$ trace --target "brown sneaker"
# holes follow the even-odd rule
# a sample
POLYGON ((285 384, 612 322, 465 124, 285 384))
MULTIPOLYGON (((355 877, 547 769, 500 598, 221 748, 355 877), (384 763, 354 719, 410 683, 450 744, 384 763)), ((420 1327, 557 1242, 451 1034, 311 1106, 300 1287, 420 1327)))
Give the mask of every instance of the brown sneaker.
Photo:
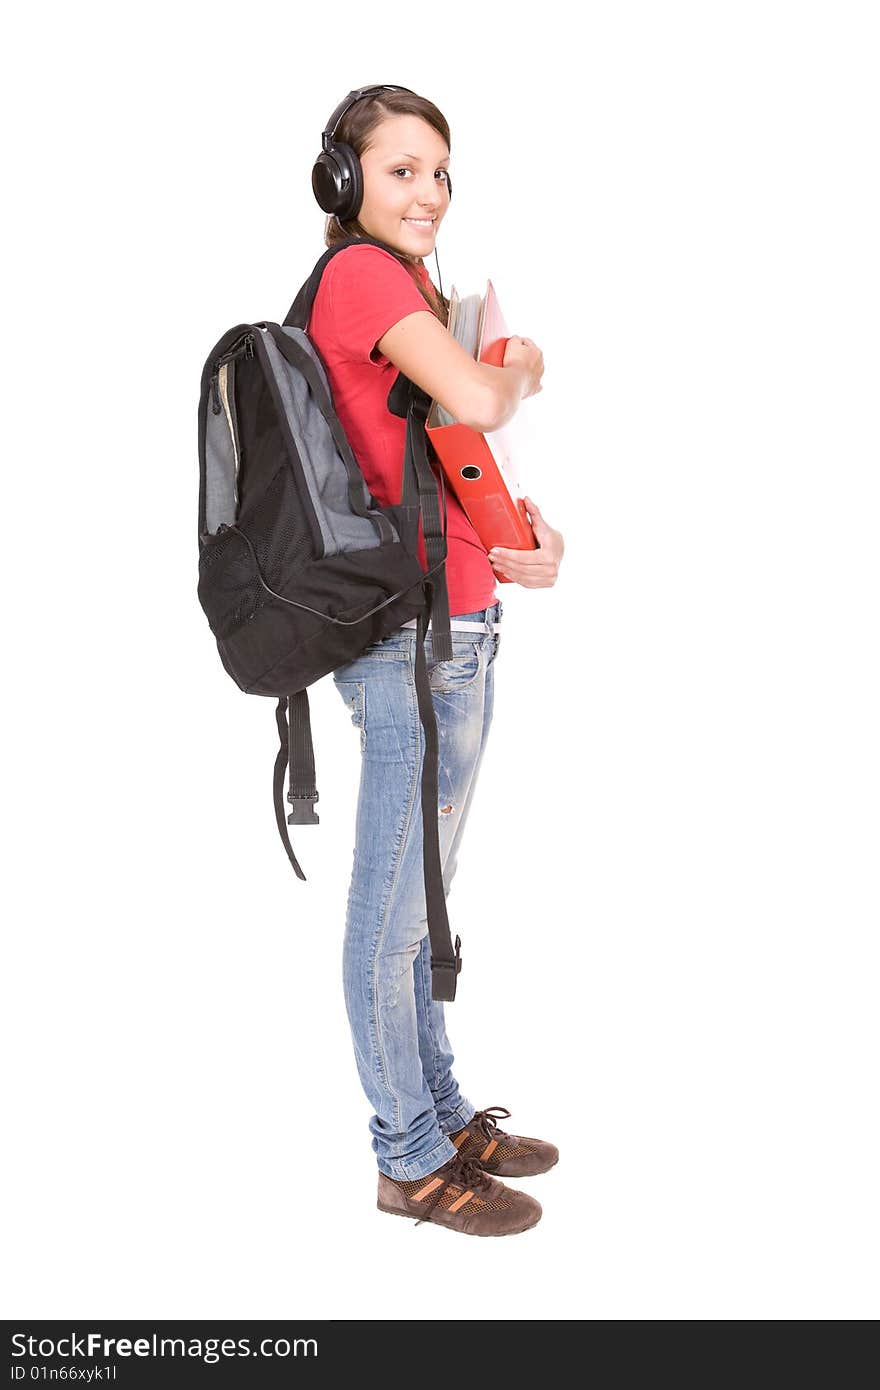
POLYGON ((437 1170, 418 1180, 396 1180, 379 1171, 377 1207, 384 1212, 415 1218, 417 1225, 426 1220, 465 1233, 481 1236, 500 1236, 524 1231, 537 1224, 542 1214, 541 1204, 526 1193, 508 1187, 484 1172, 477 1164, 458 1155, 437 1170))
POLYGON ((496 1116, 509 1117, 511 1112, 501 1105, 476 1112, 467 1127, 449 1136, 463 1158, 476 1160, 485 1172, 507 1177, 533 1176, 545 1172, 555 1165, 559 1157, 558 1147, 550 1143, 526 1136, 510 1135, 498 1128, 496 1116))

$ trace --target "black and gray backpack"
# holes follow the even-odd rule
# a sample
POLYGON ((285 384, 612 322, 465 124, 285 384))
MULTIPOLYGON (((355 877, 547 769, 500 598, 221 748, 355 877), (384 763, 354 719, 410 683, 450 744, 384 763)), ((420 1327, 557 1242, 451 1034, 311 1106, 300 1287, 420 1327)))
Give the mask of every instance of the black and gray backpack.
POLYGON ((461 964, 459 936, 451 942, 442 878, 438 825, 438 739, 423 640, 430 619, 435 660, 453 658, 446 577, 446 504, 443 477, 424 427, 431 399, 400 372, 387 398, 388 410, 407 421, 401 504, 382 507, 372 496, 335 411, 326 370, 305 329, 323 270, 334 255, 358 241, 398 254, 383 241, 359 236, 334 245, 319 259, 281 325, 267 321, 237 325, 222 336, 209 355, 202 374, 198 421, 200 467, 198 592, 225 669, 243 692, 277 698, 276 714, 280 743, 274 774, 275 815, 282 842, 298 878, 306 879, 290 844, 287 825, 317 824, 317 792, 307 687, 415 618, 415 683, 425 746, 422 774, 423 857, 434 999, 453 1001, 461 964), (422 518, 428 569, 418 561, 418 516, 422 518), (286 764, 289 768, 288 802, 293 806, 285 823, 283 789, 286 764), (443 526, 437 496, 438 476, 443 499, 443 526))

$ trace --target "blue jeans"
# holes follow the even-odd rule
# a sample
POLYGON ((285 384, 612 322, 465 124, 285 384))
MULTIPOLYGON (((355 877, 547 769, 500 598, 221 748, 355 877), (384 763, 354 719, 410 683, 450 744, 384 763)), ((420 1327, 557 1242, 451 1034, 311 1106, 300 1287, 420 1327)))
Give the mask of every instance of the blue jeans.
MULTIPOLYGON (((417 1179, 435 1170, 458 1153, 448 1136, 467 1125, 476 1108, 461 1092, 451 1069, 454 1059, 446 1030, 443 1002, 431 998, 431 956, 423 875, 421 785, 424 732, 419 718, 414 677, 416 629, 400 628, 333 673, 334 682, 360 733, 361 769, 352 878, 348 897, 343 956, 344 993, 360 1080, 375 1113, 368 1123, 380 1172, 397 1179, 417 1179)), ((492 718, 495 659, 500 641, 501 602, 456 618, 489 623, 489 632, 452 631, 453 659, 439 663, 433 659, 431 630, 426 635, 425 650, 438 729, 438 819, 444 890, 448 896, 492 718)))

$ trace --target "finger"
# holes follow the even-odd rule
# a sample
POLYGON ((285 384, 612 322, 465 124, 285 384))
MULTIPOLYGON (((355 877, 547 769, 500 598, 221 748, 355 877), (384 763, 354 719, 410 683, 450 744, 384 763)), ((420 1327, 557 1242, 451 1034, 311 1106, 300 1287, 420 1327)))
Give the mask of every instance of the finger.
POLYGON ((546 557, 539 549, 493 547, 487 554, 491 562, 499 561, 503 563, 516 562, 524 562, 531 565, 537 562, 543 562, 546 557))
POLYGON ((550 566, 541 551, 529 552, 521 559, 498 562, 493 565, 493 569, 497 572, 502 572, 511 577, 518 579, 549 573, 550 566))
POLYGON ((497 552, 490 552, 490 559, 497 559, 502 563, 523 563, 530 565, 543 562, 546 558, 540 547, 539 547, 526 549, 502 549, 497 552))

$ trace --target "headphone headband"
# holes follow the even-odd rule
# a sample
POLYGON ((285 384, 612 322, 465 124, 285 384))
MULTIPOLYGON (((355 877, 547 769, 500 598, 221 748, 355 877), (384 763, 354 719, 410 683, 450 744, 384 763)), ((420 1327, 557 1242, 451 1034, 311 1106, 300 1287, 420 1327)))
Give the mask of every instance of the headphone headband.
POLYGON ((386 84, 378 84, 352 90, 335 109, 330 118, 327 127, 322 134, 322 147, 325 152, 329 152, 332 144, 336 129, 349 108, 365 97, 371 95, 376 95, 383 91, 413 91, 405 87, 386 84))

